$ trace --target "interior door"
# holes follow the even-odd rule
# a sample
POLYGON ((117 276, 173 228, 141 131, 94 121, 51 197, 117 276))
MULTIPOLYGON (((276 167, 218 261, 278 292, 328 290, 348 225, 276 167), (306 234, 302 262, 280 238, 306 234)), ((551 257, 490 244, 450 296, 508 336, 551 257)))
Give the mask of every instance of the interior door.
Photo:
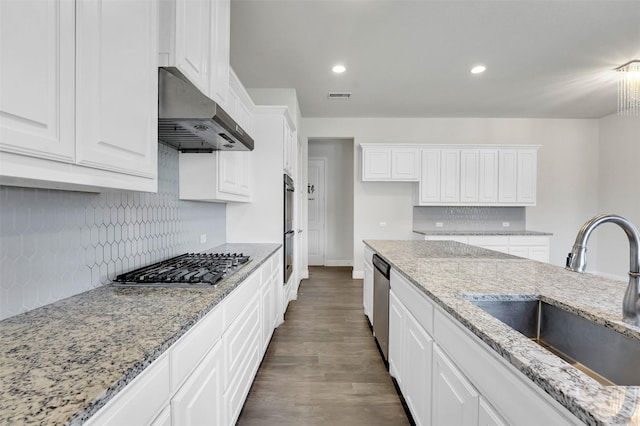
POLYGON ((308 184, 307 188, 308 202, 308 265, 325 265, 325 259, 325 182, 326 158, 310 158, 308 162, 308 184))

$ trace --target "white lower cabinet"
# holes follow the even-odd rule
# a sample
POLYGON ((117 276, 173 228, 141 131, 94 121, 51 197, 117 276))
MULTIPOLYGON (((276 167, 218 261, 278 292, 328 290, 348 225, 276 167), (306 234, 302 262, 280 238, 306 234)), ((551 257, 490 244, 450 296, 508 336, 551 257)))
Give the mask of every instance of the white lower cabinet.
POLYGON ((438 241, 449 240, 480 247, 516 256, 547 263, 550 261, 550 241, 549 237, 545 235, 525 236, 514 235, 510 236, 502 236, 498 235, 494 236, 458 235, 426 235, 418 233, 414 233, 414 239, 419 240, 438 241))
POLYGON ((109 425, 118 426, 127 424, 144 425, 151 424, 168 405, 171 393, 170 378, 169 355, 163 355, 149 366, 132 381, 126 388, 121 391, 99 411, 84 424, 87 425, 109 425))
POLYGON ((373 325, 373 275, 372 256, 373 252, 365 246, 364 253, 364 262, 363 266, 364 268, 363 291, 363 304, 365 316, 367 317, 370 324, 373 325))
POLYGON ((538 387, 422 293, 418 292, 412 283, 392 269, 389 305, 389 372, 396 380, 417 425, 450 426, 503 426, 507 425, 530 426, 545 424, 552 425, 577 425, 582 423, 567 410, 538 387))
POLYGON ((172 425, 197 426, 205 424, 216 425, 223 425, 227 423, 224 417, 223 401, 224 345, 220 340, 205 357, 197 368, 171 400, 172 425))
POLYGON ((198 426, 202 425, 221 426, 234 425, 237 420, 275 327, 279 324, 278 305, 275 295, 281 284, 281 248, 174 344, 168 351, 155 361, 92 417, 88 420, 87 425, 111 425, 198 426))
POLYGON ((436 344, 433 349, 433 425, 478 425, 478 404, 479 396, 477 392, 464 376, 447 357, 436 344))
POLYGON ((507 424, 501 417, 493 408, 484 398, 480 397, 479 401, 478 422, 478 426, 507 426, 507 424))

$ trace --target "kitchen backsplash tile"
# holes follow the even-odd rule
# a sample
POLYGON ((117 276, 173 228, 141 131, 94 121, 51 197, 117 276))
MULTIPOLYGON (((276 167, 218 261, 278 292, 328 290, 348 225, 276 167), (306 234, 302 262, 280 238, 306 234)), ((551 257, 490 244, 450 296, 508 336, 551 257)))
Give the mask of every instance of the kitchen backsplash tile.
POLYGON ((186 252, 203 250, 224 243, 226 239, 226 208, 224 204, 181 201, 178 197, 178 152, 171 148, 159 143, 158 194, 127 191, 107 191, 99 194, 0 186, 0 320, 108 283, 118 273, 186 252), (207 244, 200 244, 201 234, 207 234, 207 244))
POLYGON ((526 229, 526 213, 524 207, 495 207, 473 206, 445 206, 419 207, 415 206, 413 210, 413 229, 424 231, 507 231, 522 231, 526 229), (502 226, 508 222, 509 226, 502 226))

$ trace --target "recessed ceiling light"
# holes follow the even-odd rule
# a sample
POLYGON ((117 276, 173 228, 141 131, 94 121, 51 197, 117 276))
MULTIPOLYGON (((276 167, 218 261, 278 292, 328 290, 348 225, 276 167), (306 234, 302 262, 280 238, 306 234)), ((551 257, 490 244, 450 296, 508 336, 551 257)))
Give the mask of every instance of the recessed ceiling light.
POLYGON ((332 69, 333 72, 336 73, 342 73, 346 71, 346 68, 342 65, 335 65, 332 69))
POLYGON ((471 69, 471 73, 476 74, 478 74, 484 72, 486 69, 486 67, 482 65, 477 65, 479 66, 475 66, 471 69))

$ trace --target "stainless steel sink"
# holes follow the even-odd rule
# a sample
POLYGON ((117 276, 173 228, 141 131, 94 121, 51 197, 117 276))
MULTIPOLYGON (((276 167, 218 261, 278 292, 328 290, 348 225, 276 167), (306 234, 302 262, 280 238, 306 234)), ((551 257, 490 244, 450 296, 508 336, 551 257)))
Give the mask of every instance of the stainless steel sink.
POLYGON ((468 297, 469 301, 501 321, 605 385, 621 385, 636 386, 640 385, 640 341, 636 340, 553 305, 540 300, 476 300, 468 297))

